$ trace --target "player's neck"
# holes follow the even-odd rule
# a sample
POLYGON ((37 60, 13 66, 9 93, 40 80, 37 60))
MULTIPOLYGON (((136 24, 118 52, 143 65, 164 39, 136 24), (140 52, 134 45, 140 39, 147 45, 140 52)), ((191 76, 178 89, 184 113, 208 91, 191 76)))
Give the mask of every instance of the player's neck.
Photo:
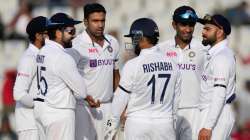
POLYGON ((42 47, 42 43, 40 41, 36 40, 32 43, 36 48, 41 49, 42 47))
POLYGON ((147 43, 146 45, 146 43, 140 46, 141 49, 146 49, 151 48, 155 45, 149 44, 147 43))
POLYGON ((212 45, 211 43, 211 47, 213 47, 217 44, 224 40, 226 38, 218 38, 212 45))
POLYGON ((95 35, 91 33, 86 29, 86 33, 87 32, 89 36, 92 41, 93 42, 94 42, 98 44, 102 47, 103 47, 104 43, 104 36, 95 36, 95 35))
POLYGON ((189 45, 191 41, 193 39, 189 39, 191 40, 187 42, 185 42, 179 38, 177 37, 175 37, 175 41, 177 46, 178 44, 180 48, 183 49, 188 45, 189 45))

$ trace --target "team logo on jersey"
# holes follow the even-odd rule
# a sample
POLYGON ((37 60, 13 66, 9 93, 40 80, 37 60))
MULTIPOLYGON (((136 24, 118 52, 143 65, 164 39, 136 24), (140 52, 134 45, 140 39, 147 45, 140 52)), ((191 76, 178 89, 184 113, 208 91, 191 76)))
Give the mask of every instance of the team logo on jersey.
POLYGON ((113 52, 113 48, 110 46, 108 46, 107 49, 111 54, 113 52))
POLYGON ((190 58, 196 57, 194 56, 196 55, 194 51, 190 51, 188 55, 190 58))

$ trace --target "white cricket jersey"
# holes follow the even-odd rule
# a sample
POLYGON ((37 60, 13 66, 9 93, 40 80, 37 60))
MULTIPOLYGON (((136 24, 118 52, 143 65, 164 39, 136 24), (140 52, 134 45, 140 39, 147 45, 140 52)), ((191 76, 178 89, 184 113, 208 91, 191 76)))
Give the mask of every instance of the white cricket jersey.
POLYGON ((127 109, 127 117, 138 117, 161 118, 172 118, 174 105, 174 99, 179 97, 180 91, 181 82, 180 73, 175 62, 170 59, 166 58, 160 51, 161 50, 157 47, 146 49, 142 49, 139 56, 135 58, 128 61, 125 65, 122 72, 121 79, 119 84, 119 88, 130 94, 127 109))
POLYGON ((66 53, 65 49, 61 45, 56 42, 49 40, 47 40, 45 45, 40 51, 36 58, 36 62, 38 66, 36 78, 39 82, 38 86, 40 93, 36 98, 41 98, 50 106, 56 108, 68 108, 75 109, 76 98, 82 101, 86 96, 86 88, 85 83, 78 71, 74 60, 71 56, 66 53))
POLYGON ((85 82, 87 86, 87 94, 93 96, 94 99, 98 99, 102 102, 110 102, 113 96, 113 71, 114 69, 118 69, 118 61, 119 45, 117 41, 114 37, 111 36, 106 34, 104 35, 105 37, 104 46, 102 47, 98 44, 92 41, 86 31, 84 31, 84 32, 78 35, 73 41, 73 49, 79 51, 75 53, 74 52, 73 57, 76 61, 78 68, 78 69, 84 78, 85 82))
POLYGON ((17 69, 17 75, 14 87, 14 98, 16 101, 15 115, 16 123, 16 130, 19 131, 27 130, 32 129, 37 129, 32 108, 28 108, 21 104, 19 100, 24 96, 28 94, 33 98, 38 92, 37 87, 37 83, 35 78, 36 68, 36 55, 38 54, 39 50, 39 49, 32 44, 29 44, 29 46, 22 56, 17 69))
POLYGON ((199 95, 201 91, 200 88, 200 80, 202 68, 204 62, 204 58, 206 54, 206 51, 204 46, 197 40, 193 38, 190 44, 188 45, 183 49, 182 49, 176 44, 175 39, 168 40, 158 45, 166 57, 169 58, 173 59, 178 63, 178 67, 181 72, 182 80, 182 85, 181 89, 182 93, 180 99, 179 108, 182 108, 197 107, 199 98, 199 95))
POLYGON ((202 93, 201 91, 199 102, 199 108, 203 109, 205 108, 209 108, 209 111, 207 119, 205 126, 209 128, 214 127, 215 124, 219 117, 221 111, 223 107, 230 98, 231 97, 235 96, 236 86, 236 62, 235 57, 233 52, 228 46, 228 42, 227 40, 223 40, 215 45, 211 48, 209 49, 206 62, 204 64, 204 69, 202 74, 201 87, 202 93), (218 91, 218 89, 222 89, 224 91, 218 91))

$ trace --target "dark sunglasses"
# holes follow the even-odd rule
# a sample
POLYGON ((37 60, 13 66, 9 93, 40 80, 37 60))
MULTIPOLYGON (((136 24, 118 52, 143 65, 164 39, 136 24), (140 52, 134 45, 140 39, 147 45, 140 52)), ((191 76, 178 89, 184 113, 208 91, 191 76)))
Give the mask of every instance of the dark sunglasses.
POLYGON ((66 32, 71 35, 75 35, 76 33, 76 29, 75 28, 73 29, 67 29, 67 28, 62 31, 66 32))

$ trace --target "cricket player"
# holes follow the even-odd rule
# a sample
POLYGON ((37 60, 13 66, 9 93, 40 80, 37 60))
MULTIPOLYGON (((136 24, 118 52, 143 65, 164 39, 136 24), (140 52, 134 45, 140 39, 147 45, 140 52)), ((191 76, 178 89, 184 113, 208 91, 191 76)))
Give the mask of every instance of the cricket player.
POLYGON ((77 64, 79 70, 82 75, 87 87, 87 94, 91 95, 96 100, 100 102, 101 104, 99 108, 92 108, 83 102, 77 102, 76 115, 76 140, 104 140, 104 130, 107 119, 111 112, 111 103, 113 96, 113 89, 118 85, 119 77, 118 62, 119 54, 119 45, 117 40, 112 36, 104 33, 106 10, 102 5, 95 3, 85 5, 84 10, 84 24, 87 29, 77 36, 73 41, 73 48, 75 51, 75 53, 71 53, 77 64), (115 83, 113 87, 113 82, 115 83))
POLYGON ((173 117, 178 104, 177 100, 180 95, 181 83, 180 73, 176 64, 173 60, 165 57, 161 52, 159 48, 155 46, 157 44, 159 35, 158 27, 154 21, 148 18, 141 18, 134 21, 130 29, 130 33, 124 37, 131 37, 133 46, 135 47, 135 53, 139 56, 128 61, 123 68, 122 75, 112 103, 112 114, 110 118, 107 122, 106 131, 106 140, 111 140, 116 132, 119 125, 120 115, 127 105, 127 119, 125 123, 125 140, 175 140, 175 134, 173 117))
POLYGON ((46 140, 75 140, 75 113, 76 99, 82 102, 87 101, 90 106, 94 105, 96 104, 92 97, 86 94, 86 85, 78 71, 75 63, 72 57, 65 52, 65 48, 68 48, 72 46, 71 40, 74 38, 75 33, 75 29, 74 25, 81 23, 81 21, 77 21, 73 19, 69 16, 63 13, 57 13, 49 19, 54 23, 58 23, 58 26, 53 28, 48 31, 48 35, 50 40, 46 40, 45 46, 41 49, 36 58, 37 69, 37 73, 36 77, 39 93, 34 100, 34 112, 36 120, 42 124, 46 136, 46 140))
POLYGON ((199 110, 197 113, 198 118, 195 123, 199 126, 197 130, 198 134, 196 139, 201 140, 229 140, 232 129, 234 124, 235 118, 233 109, 231 104, 234 100, 236 96, 235 92, 236 88, 236 66, 235 57, 233 52, 228 46, 228 41, 227 37, 231 32, 231 26, 229 22, 226 18, 221 15, 206 15, 204 18, 199 20, 204 25, 202 33, 203 38, 202 42, 204 46, 210 45, 203 71, 202 75, 201 88, 202 91, 200 95, 199 102, 199 110))
POLYGON ((45 38, 46 30, 52 26, 51 22, 45 17, 40 16, 32 19, 28 24, 26 28, 26 32, 28 35, 30 43, 28 48, 22 56, 18 66, 18 71, 15 83, 14 90, 14 98, 16 101, 15 115, 16 123, 16 128, 19 140, 42 140, 44 136, 42 132, 38 132, 38 127, 34 117, 33 109, 34 105, 33 102, 33 98, 38 92, 37 87, 37 83, 35 78, 36 68, 36 55, 38 54, 39 50, 45 43, 45 38))
POLYGON ((174 59, 178 63, 178 67, 181 72, 182 79, 181 94, 179 107, 177 113, 177 129, 176 127, 177 140, 192 140, 195 134, 193 128, 193 122, 195 118, 195 110, 198 110, 198 102, 200 91, 200 80, 202 68, 204 62, 204 58, 206 54, 205 47, 201 43, 201 41, 199 41, 193 37, 194 28, 198 18, 195 11, 192 7, 186 6, 181 6, 174 11, 172 25, 176 33, 174 38, 166 41, 160 44, 159 45, 166 58, 174 59))

